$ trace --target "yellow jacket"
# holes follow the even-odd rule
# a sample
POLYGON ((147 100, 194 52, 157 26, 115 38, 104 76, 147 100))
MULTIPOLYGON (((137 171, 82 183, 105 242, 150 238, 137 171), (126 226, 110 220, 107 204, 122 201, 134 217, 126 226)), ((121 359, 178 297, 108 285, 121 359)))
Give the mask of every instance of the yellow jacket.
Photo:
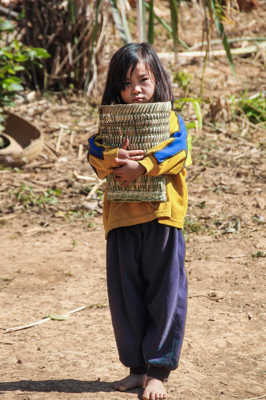
MULTIPOLYGON (((142 161, 138 162, 145 167, 147 175, 153 176, 166 175, 166 185, 167 201, 163 202, 127 202, 109 201, 105 194, 104 198, 103 213, 103 220, 106 237, 110 230, 124 226, 129 226, 147 222, 157 219, 159 223, 165 224, 179 228, 183 228, 184 220, 187 208, 188 198, 186 182, 186 166, 191 164, 190 152, 189 150, 187 132, 182 118, 171 111, 170 120, 170 138, 149 150, 142 161)), ((108 148, 103 146, 101 142, 101 137, 100 133, 89 139, 89 148, 88 159, 98 176, 102 179, 112 172, 112 168, 117 166, 115 159, 117 156, 118 148, 108 148)))

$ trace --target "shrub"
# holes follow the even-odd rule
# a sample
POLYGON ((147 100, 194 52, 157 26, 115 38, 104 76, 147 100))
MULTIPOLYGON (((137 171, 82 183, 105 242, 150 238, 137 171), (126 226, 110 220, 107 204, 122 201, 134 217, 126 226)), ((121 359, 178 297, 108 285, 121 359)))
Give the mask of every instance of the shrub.
POLYGON ((23 45, 19 40, 12 40, 9 44, 8 39, 8 34, 14 31, 15 27, 9 20, 0 19, 0 133, 3 129, 4 113, 4 107, 12 105, 16 94, 24 89, 21 76, 21 72, 27 73, 28 70, 32 64, 36 65, 37 67, 41 67, 40 60, 49 56, 46 50, 23 45))

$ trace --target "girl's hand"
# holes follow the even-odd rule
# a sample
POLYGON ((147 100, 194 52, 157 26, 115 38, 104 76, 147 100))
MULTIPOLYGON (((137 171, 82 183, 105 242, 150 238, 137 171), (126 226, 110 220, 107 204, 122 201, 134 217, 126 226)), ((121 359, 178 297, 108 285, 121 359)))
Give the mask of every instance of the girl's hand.
POLYGON ((146 170, 143 166, 136 161, 129 159, 124 159, 116 158, 115 160, 119 165, 119 167, 113 169, 113 173, 115 177, 116 180, 120 183, 122 187, 126 187, 126 186, 134 181, 140 176, 144 174, 146 170))
POLYGON ((143 150, 127 150, 127 148, 129 144, 129 139, 127 138, 121 149, 118 150, 118 159, 121 159, 126 160, 124 159, 132 160, 136 161, 141 160, 144 158, 145 154, 143 150))

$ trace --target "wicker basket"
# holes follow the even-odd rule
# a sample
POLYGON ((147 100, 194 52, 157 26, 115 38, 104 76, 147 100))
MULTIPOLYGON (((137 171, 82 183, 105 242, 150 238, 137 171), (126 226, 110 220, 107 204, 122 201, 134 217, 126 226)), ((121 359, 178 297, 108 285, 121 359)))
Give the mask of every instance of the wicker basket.
MULTIPOLYGON (((146 151, 162 142, 168 139, 170 134, 170 128, 169 124, 171 107, 171 102, 163 102, 159 103, 131 104, 107 105, 101 106, 99 110, 99 116, 100 124, 99 129, 101 137, 105 146, 116 147, 121 147, 128 137, 129 143, 128 150, 133 150, 140 149, 146 151)), ((115 180, 113 175, 107 176, 107 199, 114 201, 166 201, 166 180, 165 176, 156 177, 142 176, 133 183, 124 188, 115 180)))

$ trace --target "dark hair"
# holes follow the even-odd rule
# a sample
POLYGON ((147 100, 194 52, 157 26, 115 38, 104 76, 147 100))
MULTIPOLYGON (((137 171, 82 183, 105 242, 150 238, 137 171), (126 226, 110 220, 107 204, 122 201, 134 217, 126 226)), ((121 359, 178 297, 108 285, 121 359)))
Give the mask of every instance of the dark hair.
POLYGON ((155 79, 155 83, 154 102, 173 101, 173 97, 168 76, 159 59, 156 53, 148 43, 129 43, 121 48, 112 56, 109 66, 109 68, 104 93, 102 99, 102 105, 119 104, 124 103, 120 95, 121 90, 123 90, 129 68, 132 67, 131 72, 133 72, 136 67, 137 63, 141 60, 147 65, 153 74, 155 79))

